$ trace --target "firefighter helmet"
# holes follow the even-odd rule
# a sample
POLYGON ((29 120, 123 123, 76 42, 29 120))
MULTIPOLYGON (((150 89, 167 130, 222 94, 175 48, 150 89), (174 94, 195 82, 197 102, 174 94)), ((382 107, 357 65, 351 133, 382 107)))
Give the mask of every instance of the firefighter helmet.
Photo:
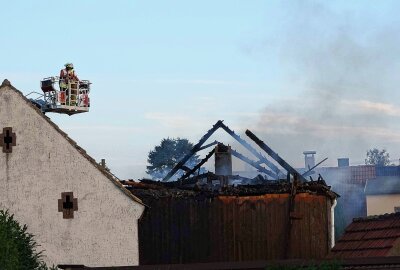
POLYGON ((65 66, 67 69, 73 69, 74 68, 72 63, 66 63, 65 66))

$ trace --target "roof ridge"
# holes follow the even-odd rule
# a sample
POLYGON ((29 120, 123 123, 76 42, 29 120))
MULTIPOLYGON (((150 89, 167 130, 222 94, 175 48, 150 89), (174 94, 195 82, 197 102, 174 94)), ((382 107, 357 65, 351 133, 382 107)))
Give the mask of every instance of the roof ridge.
POLYGON ((395 235, 393 236, 387 236, 371 238, 367 238, 353 239, 339 239, 337 242, 337 243, 342 242, 361 242, 365 241, 384 240, 395 238, 399 238, 400 237, 395 235))
POLYGON ((122 191, 126 195, 134 201, 145 206, 147 206, 139 198, 134 195, 121 184, 119 179, 99 165, 94 158, 87 154, 86 150, 81 147, 62 130, 53 122, 51 120, 48 116, 45 115, 25 97, 21 91, 16 89, 6 78, 1 85, 0 90, 7 87, 11 89, 21 96, 24 101, 32 108, 46 121, 59 133, 85 158, 105 176, 122 191))
MULTIPOLYGON (((377 250, 385 249, 393 247, 393 245, 388 246, 378 247, 369 247, 361 248, 357 248, 357 251, 371 250, 375 250, 379 249, 377 250)), ((339 249, 332 248, 332 251, 350 251, 354 252, 355 250, 350 248, 346 248, 342 249, 338 248, 339 249)))
POLYGON ((392 226, 394 227, 387 226, 389 227, 385 227, 374 229, 376 228, 372 229, 366 229, 350 230, 345 230, 346 233, 356 233, 365 232, 365 233, 369 232, 386 231, 386 230, 399 229, 400 227, 400 226, 392 226))
POLYGON ((4 80, 0 86, 0 88, 7 86, 11 86, 11 84, 9 80, 8 79, 4 79, 4 80))
MULTIPOLYGON (((399 229, 400 227, 400 225, 390 226, 391 225, 379 228, 375 228, 363 229, 365 228, 357 229, 349 229, 345 230, 346 232, 351 233, 367 232, 376 231, 391 229, 399 229)), ((370 220, 373 221, 386 221, 382 219, 383 220, 370 220)))
POLYGON ((379 215, 373 215, 365 217, 353 218, 353 222, 357 222, 372 221, 377 221, 386 220, 387 218, 396 217, 400 217, 400 212, 396 212, 394 213, 387 213, 379 215))

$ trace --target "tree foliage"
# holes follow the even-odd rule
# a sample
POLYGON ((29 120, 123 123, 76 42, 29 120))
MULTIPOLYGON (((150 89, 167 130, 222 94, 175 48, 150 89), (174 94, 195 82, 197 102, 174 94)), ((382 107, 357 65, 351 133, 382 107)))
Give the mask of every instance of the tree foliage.
MULTIPOLYGON (((176 138, 166 138, 161 141, 160 145, 155 146, 154 150, 150 151, 147 159, 148 163, 147 169, 146 173, 156 179, 161 179, 193 148, 193 144, 186 139, 176 138)), ((194 155, 184 164, 189 167, 193 167, 195 165, 200 162, 198 155, 194 155)), ((182 172, 178 172, 176 176, 182 175, 182 172)))
POLYGON ((386 166, 390 165, 390 160, 389 153, 384 149, 380 150, 376 148, 374 148, 369 150, 368 150, 366 155, 367 157, 365 160, 365 164, 367 165, 371 165, 386 166))
MULTIPOLYGON (((23 270, 27 269, 38 270, 45 270, 49 269, 41 259, 41 252, 37 252, 36 249, 38 246, 34 240, 33 235, 27 232, 27 225, 22 226, 15 220, 13 215, 10 215, 8 211, 0 210, 0 268, 6 270, 23 270)), ((52 269, 57 269, 53 267, 52 269)))

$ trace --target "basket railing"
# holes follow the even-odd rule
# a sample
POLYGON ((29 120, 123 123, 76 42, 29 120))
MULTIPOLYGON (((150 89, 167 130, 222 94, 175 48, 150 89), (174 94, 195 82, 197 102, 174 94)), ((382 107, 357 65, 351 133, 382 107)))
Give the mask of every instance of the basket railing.
POLYGON ((85 108, 90 107, 89 92, 90 94, 90 85, 91 83, 87 80, 79 80, 63 79, 57 76, 53 77, 44 78, 41 82, 41 88, 43 92, 44 99, 47 105, 51 107, 74 107, 73 109, 85 108))

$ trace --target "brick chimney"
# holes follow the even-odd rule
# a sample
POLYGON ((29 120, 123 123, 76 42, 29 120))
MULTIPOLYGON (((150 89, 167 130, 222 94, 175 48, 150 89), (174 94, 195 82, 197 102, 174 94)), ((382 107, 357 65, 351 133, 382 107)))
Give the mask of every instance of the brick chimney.
POLYGON ((231 147, 225 145, 221 143, 219 143, 215 148, 215 174, 218 175, 232 175, 232 162, 231 147))

